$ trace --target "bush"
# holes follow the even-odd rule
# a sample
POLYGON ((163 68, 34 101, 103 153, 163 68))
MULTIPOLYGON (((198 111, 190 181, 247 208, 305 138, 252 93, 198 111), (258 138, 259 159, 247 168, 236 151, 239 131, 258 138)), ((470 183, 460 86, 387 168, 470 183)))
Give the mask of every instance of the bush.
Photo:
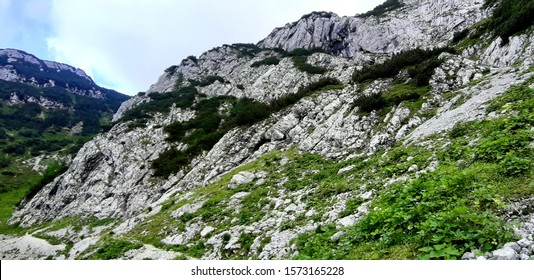
POLYGON ((403 6, 405 4, 398 0, 386 0, 384 3, 377 6, 374 9, 363 14, 357 15, 357 17, 361 17, 363 18, 373 16, 380 16, 387 12, 397 9, 403 6))
POLYGON ((9 166, 10 165, 12 160, 11 159, 10 157, 2 153, 0 153, 0 168, 4 168, 9 166))
POLYGON ((397 105, 404 101, 413 100, 417 100, 429 90, 429 87, 419 87, 408 84, 401 85, 397 85, 393 87, 387 92, 382 94, 387 104, 392 105, 397 105))
POLYGON ((490 6, 495 5, 495 8, 491 17, 490 26, 494 31, 496 36, 500 36, 503 40, 503 44, 507 44, 509 41, 509 37, 522 32, 534 25, 534 2, 530 0, 486 0, 485 5, 490 6))
POLYGON ((377 94, 367 95, 363 95, 359 97, 354 101, 354 105, 360 108, 361 111, 366 112, 372 112, 374 110, 378 110, 383 108, 387 106, 388 104, 386 100, 384 98, 381 93, 375 93, 377 94))
POLYGON ((142 247, 142 244, 137 244, 124 240, 114 239, 110 239, 105 242, 95 253, 90 259, 103 260, 107 260, 116 259, 122 257, 127 251, 137 249, 142 247))
POLYGON ((265 65, 278 65, 280 61, 281 60, 274 56, 271 56, 259 61, 257 61, 251 64, 251 67, 256 68, 265 65))
MULTIPOLYGON (((424 68, 428 71, 437 67, 441 62, 437 58, 442 52, 450 52, 454 53, 454 50, 449 48, 440 48, 432 50, 423 50, 418 48, 411 50, 405 51, 394 55, 383 63, 365 67, 361 70, 353 72, 353 81, 360 83, 366 81, 392 77, 398 74, 403 68, 420 64, 424 68), (432 62, 427 62, 429 60, 432 62)), ((432 73, 420 73, 420 70, 412 68, 410 75, 416 76, 421 75, 422 77, 418 79, 423 85, 427 75, 432 75, 432 73)))
POLYGON ((43 187, 54 180, 58 176, 64 173, 69 167, 63 163, 58 162, 54 162, 47 167, 42 176, 36 184, 30 187, 24 199, 24 200, 28 201, 32 199, 43 187))
POLYGON ((323 67, 318 67, 311 65, 307 63, 307 57, 305 56, 296 56, 292 58, 294 65, 298 70, 311 74, 323 74, 325 73, 329 70, 323 67))

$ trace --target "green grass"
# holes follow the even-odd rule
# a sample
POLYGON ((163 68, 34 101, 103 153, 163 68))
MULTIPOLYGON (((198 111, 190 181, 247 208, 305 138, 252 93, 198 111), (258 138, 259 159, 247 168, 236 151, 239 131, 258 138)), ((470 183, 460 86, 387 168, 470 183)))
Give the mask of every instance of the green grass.
MULTIPOLYGON (((338 231, 333 225, 319 227, 315 233, 305 233, 296 240, 300 254, 298 259, 402 259, 406 258, 435 259, 458 259, 465 251, 478 250, 482 252, 495 249, 500 245, 515 238, 509 225, 499 216, 507 202, 534 196, 534 173, 533 166, 534 150, 531 144, 534 134, 531 127, 534 123, 534 91, 525 85, 513 87, 501 97, 492 101, 489 110, 501 110, 505 108, 517 113, 495 119, 458 124, 449 134, 450 144, 444 149, 437 151, 437 157, 440 161, 438 168, 406 183, 398 183, 386 188, 380 188, 377 197, 370 206, 371 212, 353 227, 345 229, 348 233, 337 241, 333 241, 329 238, 338 231), (474 139, 479 139, 474 145, 467 145, 474 139)), ((380 170, 373 176, 386 177, 404 174, 410 164, 417 163, 419 167, 432 151, 422 148, 395 146, 384 155, 369 162, 380 170), (408 155, 414 157, 410 163, 406 163, 408 155)))
POLYGON ((32 186, 38 183, 40 179, 40 175, 36 172, 27 167, 21 166, 17 163, 12 163, 9 167, 2 169, 0 173, 0 184, 6 187, 6 191, 0 192, 0 233, 4 234, 21 232, 17 227, 7 225, 7 221, 10 219, 11 215, 20 201, 24 198, 32 186))
POLYGON ((111 239, 104 240, 102 244, 97 245, 98 248, 94 254, 89 258, 96 260, 104 260, 117 259, 123 256, 128 250, 138 249, 142 247, 142 245, 137 243, 133 243, 127 240, 110 238, 111 239))

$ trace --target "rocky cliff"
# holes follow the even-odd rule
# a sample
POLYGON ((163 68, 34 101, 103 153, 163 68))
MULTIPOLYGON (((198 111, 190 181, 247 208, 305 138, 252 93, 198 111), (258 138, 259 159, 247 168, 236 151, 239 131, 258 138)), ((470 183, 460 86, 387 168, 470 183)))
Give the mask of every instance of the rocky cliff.
MULTIPOLYGON (((188 57, 179 64, 168 68, 148 91, 124 103, 114 117, 115 127, 84 145, 67 170, 12 215, 11 223, 26 227, 42 238, 56 238, 72 245, 50 255, 62 258, 108 258, 101 253, 119 244, 122 251, 113 258, 331 258, 414 258, 419 256, 433 258, 459 257, 467 251, 488 251, 520 236, 507 235, 499 219, 520 219, 524 223, 515 230, 524 239, 511 258, 527 258, 532 255, 531 208, 527 198, 533 195, 531 183, 520 191, 506 194, 478 185, 472 175, 492 173, 488 170, 515 161, 504 173, 522 178, 521 184, 531 179, 532 123, 525 119, 515 129, 522 132, 511 136, 518 144, 496 157, 484 147, 496 145, 487 129, 523 116, 528 119, 533 81, 532 60, 534 35, 528 30, 511 37, 508 44, 481 28, 492 11, 479 0, 450 1, 405 1, 401 7, 377 16, 340 17, 329 13, 313 13, 274 31, 257 45, 239 44, 217 47, 197 57, 188 57), (430 238, 423 232, 444 232, 432 227, 431 220, 447 221, 456 217, 473 222, 453 228, 468 237, 440 237, 434 247, 424 247, 399 232, 411 232, 419 238, 430 238), (494 243, 470 244, 481 233, 468 231, 478 222, 487 224, 494 243), (504 196, 527 210, 515 214, 500 203, 504 196), (365 255, 376 244, 392 249, 394 254, 365 255), (476 201, 477 212, 467 213, 464 209, 476 201), (406 193, 412 195, 394 209, 387 208, 400 202, 406 193), (428 183, 429 196, 419 188, 428 183), (461 175, 450 175, 455 167, 461 175), (441 204, 452 197, 458 200, 441 204)), ((480 181, 496 185, 514 185, 509 179, 485 178, 480 181)))

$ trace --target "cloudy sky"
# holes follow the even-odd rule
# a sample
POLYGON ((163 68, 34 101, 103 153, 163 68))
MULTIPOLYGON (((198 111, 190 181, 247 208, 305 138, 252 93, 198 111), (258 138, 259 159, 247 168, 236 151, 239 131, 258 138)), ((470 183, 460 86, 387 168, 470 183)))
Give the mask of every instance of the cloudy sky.
POLYGON ((44 59, 62 62, 85 70, 99 85, 117 90, 130 95, 146 90, 168 66, 179 63, 182 59, 190 55, 198 56, 209 49, 223 44, 240 43, 256 43, 265 37, 275 28, 297 20, 303 15, 313 11, 331 11, 343 16, 365 12, 382 3, 382 0, 203 0, 0 0, 0 48, 14 48, 23 50, 44 59))

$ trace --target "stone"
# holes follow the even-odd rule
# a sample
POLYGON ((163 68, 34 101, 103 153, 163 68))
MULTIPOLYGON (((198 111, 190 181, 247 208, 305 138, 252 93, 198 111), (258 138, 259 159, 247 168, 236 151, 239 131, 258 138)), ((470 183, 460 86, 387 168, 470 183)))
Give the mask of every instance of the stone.
POLYGON ((463 260, 475 260, 476 257, 474 253, 470 252, 467 252, 463 254, 461 258, 463 260))
POLYGON ((515 250, 510 247, 505 247, 503 248, 498 250, 494 250, 492 259, 499 260, 518 260, 519 258, 519 256, 515 250))
POLYGON ((256 179, 256 175, 254 173, 246 171, 242 171, 244 172, 240 172, 233 176, 227 188, 234 189, 241 185, 250 183, 256 179))
POLYGON ((331 236, 330 240, 335 242, 339 240, 339 239, 347 234, 345 231, 341 231, 339 232, 338 232, 331 236))
POLYGON ((200 233, 201 237, 205 237, 209 234, 215 230, 215 228, 210 226, 206 226, 200 233))
POLYGON ((527 248, 532 244, 534 244, 534 242, 526 238, 524 238, 518 241, 517 242, 518 245, 523 248, 527 248))
POLYGON ((358 217, 355 215, 350 215, 348 216, 347 216, 338 220, 337 223, 341 225, 346 227, 351 226, 353 226, 358 221, 358 217))
POLYGON ((520 254, 531 255, 532 253, 532 251, 530 249, 526 248, 522 248, 520 252, 519 252, 520 254))
POLYGON ((294 213, 300 208, 295 204, 291 203, 293 204, 290 204, 290 205, 286 207, 284 211, 289 214, 294 213))
POLYGON ((418 166, 414 164, 415 165, 411 165, 408 169, 408 172, 417 172, 419 170, 418 166))
POLYGON ((515 252, 519 253, 521 250, 521 246, 519 245, 515 242, 511 242, 507 243, 502 247, 506 248, 510 248, 514 250, 515 252))
POLYGON ((341 175, 351 170, 356 166, 353 165, 351 165, 340 169, 337 174, 340 175, 341 175))

